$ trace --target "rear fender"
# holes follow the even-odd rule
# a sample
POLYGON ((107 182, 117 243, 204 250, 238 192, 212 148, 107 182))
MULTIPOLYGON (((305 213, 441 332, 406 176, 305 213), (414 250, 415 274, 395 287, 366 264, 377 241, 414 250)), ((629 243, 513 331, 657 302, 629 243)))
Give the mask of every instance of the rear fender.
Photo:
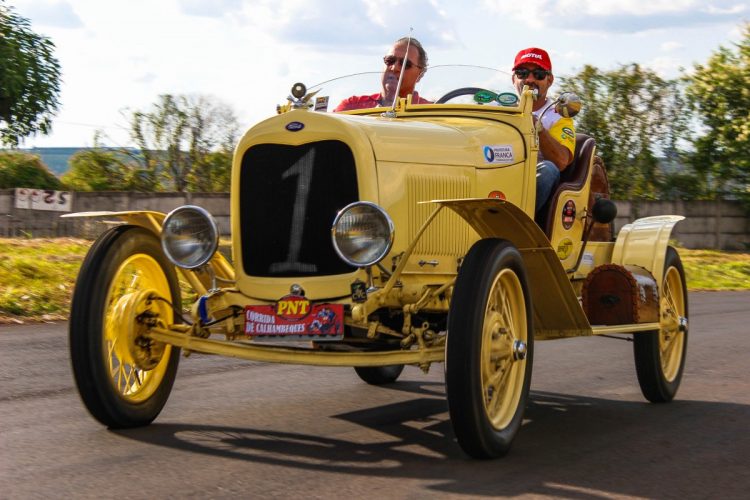
MULTIPOLYGON (((99 218, 106 217, 119 219, 124 223, 142 227, 153 232, 156 237, 160 237, 161 230, 166 214, 154 211, 122 211, 118 212, 108 211, 84 212, 67 214, 60 216, 67 218, 99 218)), ((178 268, 185 279, 199 295, 205 295, 212 286, 210 276, 205 272, 198 269, 193 270, 178 268)), ((215 274, 221 281, 228 282, 234 281, 234 269, 220 252, 216 252, 209 262, 215 274)))
POLYGON ((568 277, 557 255, 546 236, 532 219, 518 207, 502 200, 487 198, 477 199, 441 200, 433 202, 451 209, 467 221, 481 238, 498 238, 510 241, 518 248, 524 260, 532 299, 535 334, 539 339, 591 335, 592 331, 568 277))
POLYGON ((660 284, 664 271, 664 261, 669 240, 674 225, 686 217, 675 215, 664 215, 642 218, 624 226, 619 232, 616 240, 612 258, 614 264, 639 266, 649 271, 660 284))

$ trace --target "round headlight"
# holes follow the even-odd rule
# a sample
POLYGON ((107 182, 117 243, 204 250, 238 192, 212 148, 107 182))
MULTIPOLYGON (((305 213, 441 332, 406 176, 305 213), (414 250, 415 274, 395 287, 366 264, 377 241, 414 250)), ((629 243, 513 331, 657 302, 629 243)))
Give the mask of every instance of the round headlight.
POLYGON ((371 202, 356 202, 347 206, 338 213, 333 223, 332 232, 333 246, 340 257, 351 266, 366 267, 381 261, 389 253, 394 237, 394 227, 390 218, 382 208, 371 202))
POLYGON ((161 236, 162 247, 168 259, 178 267, 189 269, 193 269, 201 266, 208 262, 217 250, 219 241, 218 227, 212 216, 202 207, 187 205, 178 208, 169 213, 165 219, 162 227, 161 236))

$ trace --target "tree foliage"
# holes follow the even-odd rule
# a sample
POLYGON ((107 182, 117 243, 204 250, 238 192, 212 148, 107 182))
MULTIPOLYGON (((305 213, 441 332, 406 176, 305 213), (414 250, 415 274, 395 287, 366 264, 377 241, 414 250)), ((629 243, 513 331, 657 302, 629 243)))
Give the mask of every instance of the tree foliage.
POLYGON ((206 96, 191 96, 163 94, 149 111, 134 111, 131 120, 131 134, 141 152, 142 169, 158 181, 164 189, 179 191, 225 191, 229 189, 229 171, 231 167, 231 155, 238 133, 238 124, 234 113, 230 107, 206 96))
POLYGON ((155 179, 149 173, 142 170, 138 161, 139 153, 131 149, 117 148, 108 148, 100 146, 100 135, 97 131, 94 137, 94 147, 90 149, 80 150, 69 160, 69 170, 60 178, 68 188, 77 191, 131 191, 150 192, 157 191, 158 185, 155 179))
POLYGON ((138 169, 138 165, 131 157, 132 151, 99 147, 95 140, 95 148, 82 150, 73 155, 69 161, 70 168, 61 178, 62 182, 71 190, 78 191, 153 191, 153 183, 145 182, 138 169))
POLYGON ((41 160, 39 156, 15 151, 5 151, 0 153, 0 189, 10 189, 20 187, 42 189, 52 189, 56 190, 62 187, 60 180, 53 174, 41 160))
POLYGON ((51 120, 59 105, 58 97, 60 92, 60 66, 54 55, 54 45, 51 40, 32 31, 28 20, 16 14, 11 7, 6 7, 3 1, 0 5, 0 143, 16 147, 21 139, 37 133, 48 134, 51 130, 51 120))
POLYGON ((657 197, 663 187, 665 179, 658 168, 659 158, 676 159, 678 154, 678 142, 686 134, 688 117, 683 110, 685 106, 684 98, 678 81, 664 80, 654 72, 637 64, 629 64, 612 71, 603 71, 587 65, 576 75, 562 79, 562 89, 575 91, 582 98, 584 105, 582 111, 576 118, 577 130, 592 136, 597 140, 597 150, 607 167, 613 197, 621 199, 647 199, 657 197))
POLYGON ((704 65, 696 65, 694 73, 687 77, 687 94, 704 128, 704 133, 693 140, 695 151, 691 160, 693 167, 702 174, 706 182, 712 184, 712 190, 719 196, 726 191, 750 200, 750 22, 743 27, 743 37, 733 50, 721 46, 704 65))
POLYGON ((80 191, 114 190, 155 192, 160 191, 222 192, 229 190, 233 147, 237 137, 238 125, 233 111, 228 106, 205 96, 184 96, 162 95, 149 111, 133 111, 131 117, 131 135, 138 146, 138 150, 102 148, 98 146, 99 142, 98 135, 94 137, 95 148, 77 153, 71 160, 69 171, 62 180, 72 189, 80 191))

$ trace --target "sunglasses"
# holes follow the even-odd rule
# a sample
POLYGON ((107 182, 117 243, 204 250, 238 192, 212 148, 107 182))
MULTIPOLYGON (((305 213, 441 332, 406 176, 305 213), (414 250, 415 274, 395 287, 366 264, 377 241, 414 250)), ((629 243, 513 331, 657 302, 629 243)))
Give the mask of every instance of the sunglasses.
POLYGON ((402 57, 400 58, 393 55, 384 56, 383 60, 386 66, 396 65, 394 64, 397 62, 403 67, 404 67, 408 70, 412 68, 412 67, 416 67, 421 69, 422 67, 402 57))
POLYGON ((514 71, 516 77, 522 80, 527 78, 531 73, 536 80, 542 80, 549 75, 549 71, 541 69, 535 69, 531 70, 524 68, 519 68, 514 71))

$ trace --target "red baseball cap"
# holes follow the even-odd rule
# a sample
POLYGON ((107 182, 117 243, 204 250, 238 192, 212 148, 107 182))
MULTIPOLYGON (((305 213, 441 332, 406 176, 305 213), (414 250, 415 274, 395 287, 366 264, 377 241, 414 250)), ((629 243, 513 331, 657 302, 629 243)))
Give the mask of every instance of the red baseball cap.
POLYGON ((513 70, 517 69, 520 66, 527 63, 534 64, 545 70, 550 71, 552 70, 551 60, 547 52, 539 48, 533 47, 522 50, 516 55, 514 63, 513 70))

